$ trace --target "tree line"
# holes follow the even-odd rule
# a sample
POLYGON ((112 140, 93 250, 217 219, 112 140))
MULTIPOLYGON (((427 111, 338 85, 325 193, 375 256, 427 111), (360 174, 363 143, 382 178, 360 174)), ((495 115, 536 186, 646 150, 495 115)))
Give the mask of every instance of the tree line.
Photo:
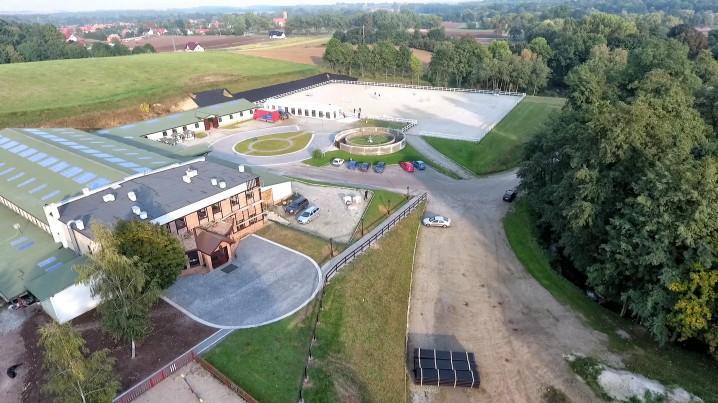
POLYGON ((717 356, 718 340, 718 150, 718 62, 691 28, 680 25, 670 28, 654 24, 643 25, 617 16, 599 15, 575 26, 594 26, 587 30, 572 29, 585 51, 570 53, 571 45, 565 43, 553 50, 564 54, 555 59, 555 73, 563 79, 567 89, 568 100, 564 108, 528 145, 519 174, 527 203, 537 220, 538 230, 556 265, 580 274, 586 285, 624 314, 639 322, 661 343, 685 340, 698 340, 717 356))
POLYGON ((357 73, 363 76, 387 76, 408 78, 414 81, 418 81, 422 72, 422 63, 412 53, 411 49, 405 45, 396 47, 391 41, 382 41, 372 46, 361 44, 355 47, 347 42, 342 42, 333 37, 327 44, 323 58, 334 70, 351 75, 357 73))
POLYGON ((36 24, 12 23, 0 19, 0 64, 41 61, 46 60, 87 58, 92 57, 105 57, 144 53, 154 53, 155 49, 149 44, 140 47, 136 47, 131 50, 120 42, 116 42, 111 45, 103 42, 92 43, 89 48, 77 43, 67 43, 63 34, 58 31, 56 27, 50 24, 36 24))

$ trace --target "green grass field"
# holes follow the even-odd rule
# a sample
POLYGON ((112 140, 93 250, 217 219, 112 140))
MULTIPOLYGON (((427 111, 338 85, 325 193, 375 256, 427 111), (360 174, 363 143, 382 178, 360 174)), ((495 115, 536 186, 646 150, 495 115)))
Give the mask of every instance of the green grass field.
POLYGON ((270 156, 287 154, 298 151, 306 147, 312 138, 312 133, 302 132, 288 132, 268 135, 246 140, 236 144, 234 148, 236 152, 253 156, 270 156))
POLYGON ((566 99, 557 98, 528 96, 511 111, 502 121, 479 142, 475 142, 429 137, 425 137, 426 141, 437 150, 477 175, 483 175, 513 168, 519 163, 522 157, 523 145, 534 136, 551 113, 560 110, 566 99))
MULTIPOLYGON (((329 241, 320 237, 281 224, 273 223, 269 223, 259 230, 256 234, 303 253, 316 261, 320 266, 331 258, 330 254, 331 252, 329 241)), ((345 245, 335 242, 333 247, 335 255, 345 248, 345 245)))
POLYGON ((388 135, 377 134, 379 135, 373 135, 359 136, 353 137, 349 139, 345 139, 347 143, 355 145, 368 146, 373 146, 385 144, 391 142, 395 137, 388 135))
POLYGON ((305 392, 305 401, 317 402, 357 401, 378 402, 407 402, 407 391, 405 359, 405 340, 407 320, 407 308, 411 279, 414 247, 422 211, 419 210, 408 217, 378 243, 378 247, 361 256, 340 272, 327 287, 314 350, 315 358, 310 371, 310 385, 305 392))
POLYGON ((221 87, 225 87, 235 92, 308 76, 320 71, 314 66, 261 58, 224 51, 214 51, 199 53, 161 53, 118 57, 48 61, 0 65, 3 99, 0 105, 0 127, 6 127, 37 124, 50 120, 104 110, 109 110, 136 105, 144 102, 155 103, 187 95, 193 91, 221 87))
POLYGON ((561 303, 570 307, 583 317, 591 327, 607 335, 609 339, 609 348, 615 352, 623 355, 627 369, 660 381, 667 385, 678 385, 702 398, 707 402, 718 402, 718 383, 715 378, 718 373, 718 363, 704 354, 689 351, 672 345, 660 346, 651 339, 642 328, 606 309, 589 299, 582 291, 551 268, 546 252, 537 241, 534 231, 535 224, 527 205, 523 200, 518 200, 504 220, 504 226, 509 243, 525 269, 561 303), (615 332, 620 329, 628 333, 632 338, 624 339, 615 332))
POLYGON ((382 120, 372 119, 362 119, 353 126, 358 127, 382 127, 394 129, 400 129, 407 125, 405 124, 407 123, 382 120))

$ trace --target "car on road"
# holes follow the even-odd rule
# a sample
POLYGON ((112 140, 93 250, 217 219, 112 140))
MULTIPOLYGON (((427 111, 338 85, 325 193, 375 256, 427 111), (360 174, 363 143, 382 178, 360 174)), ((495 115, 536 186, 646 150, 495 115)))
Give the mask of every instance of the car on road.
POLYGON ((401 161, 403 162, 399 162, 400 167, 405 171, 408 172, 414 172, 415 169, 413 164, 411 162, 405 161, 401 161))
POLYGON ((385 169, 386 164, 382 161, 380 161, 373 164, 373 169, 375 173, 383 173, 385 169))
POLYGON ((415 161, 412 162, 414 163, 412 163, 415 168, 422 171, 426 169, 426 165, 423 161, 419 160, 415 161))
POLYGON ((502 199, 506 202, 511 202, 515 199, 517 195, 517 191, 514 189, 508 189, 504 194, 502 199))
POLYGON ((342 166, 344 164, 345 160, 341 158, 334 158, 331 162, 332 165, 338 167, 342 166))
POLYGON ((300 195, 296 195, 296 197, 286 206, 285 210, 286 214, 295 215, 299 212, 305 210, 309 205, 309 201, 305 197, 300 195))
POLYGON ((357 169, 358 165, 358 162, 354 160, 349 160, 347 164, 347 168, 350 170, 354 170, 357 169))
POLYGON ((298 223, 303 224, 307 224, 315 219, 319 214, 320 209, 316 206, 310 206, 310 207, 303 211, 297 218, 298 223))
POLYGON ((441 227, 445 228, 451 226, 451 220, 447 217, 437 215, 433 216, 425 217, 422 221, 423 224, 428 227, 432 226, 437 227, 441 227))
POLYGON ((370 166, 371 165, 367 162, 363 162, 359 164, 359 170, 362 172, 366 172, 369 170, 370 166))

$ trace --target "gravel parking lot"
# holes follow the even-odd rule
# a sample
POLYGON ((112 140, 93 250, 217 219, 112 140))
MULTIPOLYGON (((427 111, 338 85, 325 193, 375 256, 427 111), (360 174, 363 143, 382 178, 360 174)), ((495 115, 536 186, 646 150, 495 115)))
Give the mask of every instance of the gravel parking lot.
MULTIPOLYGON (((332 238, 335 242, 345 243, 349 242, 354 231, 359 223, 367 204, 364 200, 365 189, 359 189, 312 185, 293 181, 292 185, 295 192, 304 196, 308 199, 310 204, 319 207, 320 211, 319 216, 307 224, 299 224, 295 218, 283 213, 284 218, 289 221, 289 225, 296 228, 327 239, 332 238), (347 195, 354 195, 361 196, 361 202, 350 206, 345 206, 343 197, 347 195)), ((371 190, 368 194, 371 198, 371 190)))

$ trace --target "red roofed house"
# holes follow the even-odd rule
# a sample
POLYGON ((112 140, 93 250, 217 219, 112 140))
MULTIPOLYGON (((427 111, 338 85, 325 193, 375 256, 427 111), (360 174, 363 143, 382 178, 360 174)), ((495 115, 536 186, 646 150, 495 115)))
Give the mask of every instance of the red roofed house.
POLYGON ((273 18, 272 20, 274 24, 280 27, 284 27, 286 25, 287 21, 287 13, 285 10, 283 13, 283 17, 273 18))
POLYGON ((204 49, 199 43, 195 42, 187 42, 185 49, 186 52, 202 52, 205 50, 204 49))

